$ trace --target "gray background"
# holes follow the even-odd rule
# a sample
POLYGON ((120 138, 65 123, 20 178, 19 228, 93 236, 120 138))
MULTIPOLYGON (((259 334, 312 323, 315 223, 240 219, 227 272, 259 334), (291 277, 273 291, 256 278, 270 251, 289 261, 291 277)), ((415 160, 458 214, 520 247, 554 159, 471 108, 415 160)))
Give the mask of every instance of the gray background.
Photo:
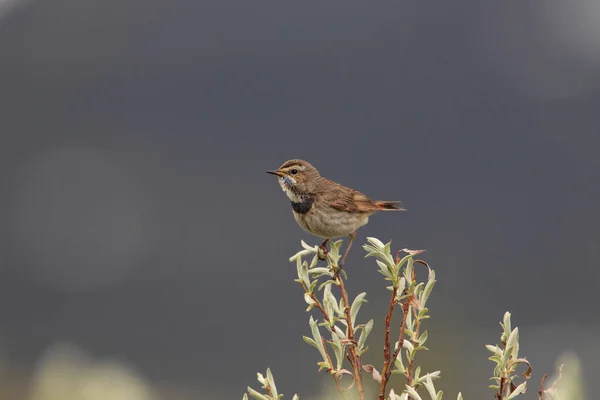
MULTIPOLYGON (((307 158, 326 176, 381 200, 401 199, 408 213, 376 215, 357 235, 361 244, 367 235, 393 241, 394 248, 423 248, 439 279, 431 300, 430 353, 423 356, 426 369, 442 369, 441 387, 451 399, 461 389, 466 398, 491 398, 487 379, 493 368, 483 344, 499 342, 497 322, 508 309, 521 330, 522 352, 535 366, 528 398, 535 398, 539 380, 565 350, 579 353, 588 382, 600 366, 598 300, 600 285, 600 157, 600 36, 596 1, 575 1, 567 8, 557 1, 504 4, 475 0, 443 2, 358 1, 136 0, 36 0, 0 6, 0 189, 0 348, 7 378, 15 387, 11 400, 22 396, 40 357, 56 342, 72 342, 96 358, 115 357, 135 369, 146 383, 169 398, 240 398, 247 384, 255 385, 255 372, 271 367, 287 399, 296 391, 306 400, 317 397, 323 376, 316 372, 317 353, 303 343, 308 317, 289 257, 300 249, 300 240, 318 243, 294 223, 289 204, 274 178, 263 173, 291 158, 307 158)), ((377 325, 366 361, 381 364, 381 328, 388 295, 374 264, 357 245, 348 261, 351 293, 369 292, 362 317, 373 316, 377 325)))

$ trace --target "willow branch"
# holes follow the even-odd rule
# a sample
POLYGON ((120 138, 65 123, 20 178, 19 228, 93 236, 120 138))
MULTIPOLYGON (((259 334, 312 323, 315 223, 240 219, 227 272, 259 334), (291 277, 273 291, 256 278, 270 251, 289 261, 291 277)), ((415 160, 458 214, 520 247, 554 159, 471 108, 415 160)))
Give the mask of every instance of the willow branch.
POLYGON ((336 278, 337 283, 340 289, 345 309, 345 317, 347 325, 349 345, 348 346, 350 352, 351 362, 354 370, 355 380, 359 394, 360 400, 364 400, 364 390, 360 373, 360 359, 356 351, 356 342, 354 336, 354 330, 351 318, 350 305, 347 292, 344 285, 342 277, 338 275, 336 278))
MULTIPOLYGON (((314 292, 310 294, 315 306, 320 310, 324 318, 328 323, 329 328, 332 333, 337 335, 332 324, 331 323, 331 319, 321 303, 316 296, 314 292)), ((339 377, 335 374, 331 374, 334 380, 337 389, 342 399, 345 399, 341 385, 339 381, 339 377)), ((327 347, 325 344, 325 339, 322 339, 329 365, 333 366, 333 364, 328 351, 327 352, 327 347)), ((304 283, 301 284, 305 292, 308 293, 308 289, 304 283)))
POLYGON ((397 302, 396 298, 397 292, 397 286, 393 286, 392 293, 390 300, 388 312, 385 319, 385 326, 384 349, 384 363, 382 371, 382 377, 380 386, 379 399, 384 400, 385 398, 386 387, 393 367, 393 362, 396 360, 391 358, 390 349, 390 325, 394 309, 397 302))

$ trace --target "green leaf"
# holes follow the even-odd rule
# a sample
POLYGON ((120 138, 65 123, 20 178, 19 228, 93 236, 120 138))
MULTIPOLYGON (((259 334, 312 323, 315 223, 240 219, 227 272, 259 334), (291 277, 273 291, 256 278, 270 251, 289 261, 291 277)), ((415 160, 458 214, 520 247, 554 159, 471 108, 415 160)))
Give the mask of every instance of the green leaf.
POLYGON ((433 380, 435 379, 439 379, 440 377, 441 372, 439 371, 435 371, 426 374, 422 376, 417 380, 416 379, 416 383, 420 384, 422 383, 426 386, 428 378, 429 379, 433 380))
POLYGON ((425 387, 428 392, 430 397, 433 400, 437 400, 439 396, 441 399, 441 392, 436 392, 434 385, 432 380, 435 378, 439 378, 440 371, 435 371, 437 372, 429 373, 420 378, 419 381, 423 383, 425 387))
POLYGON ((356 318, 362 304, 367 302, 367 300, 365 300, 366 294, 365 292, 364 292, 357 295, 352 303, 350 311, 351 317, 351 322, 353 326, 353 328, 356 322, 356 318))
POLYGON ((429 278, 427 282, 419 300, 420 306, 423 308, 426 304, 434 286, 436 282, 435 278, 435 274, 433 270, 430 270, 430 274, 429 278))
POLYGON ((315 301, 314 301, 309 293, 304 293, 304 298, 305 302, 309 305, 314 305, 315 303, 315 301))
POLYGON ((308 266, 306 262, 303 262, 301 258, 297 258, 297 271, 298 277, 301 283, 302 283, 308 288, 310 285, 310 280, 308 272, 308 266))
POLYGON ((526 382, 523 382, 515 388, 515 390, 507 397, 503 399, 506 400, 511 400, 517 397, 518 395, 523 394, 526 392, 526 382))
POLYGON ((312 259, 310 264, 308 268, 309 268, 309 271, 315 268, 318 263, 319 259, 318 254, 315 254, 312 259))
POLYGON ((405 333, 410 336, 409 337, 413 338, 414 336, 414 331, 413 333, 414 327, 413 319, 412 314, 413 316, 412 310, 412 306, 409 306, 408 310, 408 314, 406 319, 405 328, 405 333))
POLYGON ((345 345, 342 345, 341 341, 338 335, 332 332, 332 341, 328 343, 330 344, 334 351, 334 355, 336 360, 336 370, 340 370, 342 368, 342 364, 344 359, 344 353, 345 345))
POLYGON ((303 340, 310 345, 318 349, 318 347, 316 343, 312 338, 305 336, 303 336, 303 340))
POLYGON ((364 347, 366 340, 372 329, 374 323, 372 318, 364 327, 364 328, 361 332, 358 342, 358 348, 361 349, 364 347))
POLYGON ((330 270, 329 268, 323 267, 319 267, 315 268, 309 269, 309 273, 315 275, 321 276, 326 275, 330 276, 331 275, 330 270))
POLYGON ((379 259, 389 266, 395 266, 395 264, 392 255, 390 254, 390 250, 391 242, 385 245, 384 246, 382 242, 375 238, 369 238, 368 236, 367 240, 371 243, 371 246, 365 245, 362 247, 367 251, 367 255, 364 257, 371 257, 373 256, 379 259))
POLYGON ((309 320, 309 323, 314 341, 316 345, 316 347, 319 351, 325 363, 328 363, 328 359, 326 351, 323 345, 323 341, 317 323, 313 318, 312 315, 309 320))
POLYGON ((368 350, 369 348, 370 347, 367 346, 363 347, 364 348, 358 350, 358 354, 359 356, 365 354, 368 350))
POLYGON ((385 245, 378 239, 374 237, 367 237, 367 241, 371 243, 373 246, 374 247, 378 249, 383 249, 385 245))
POLYGON ((403 361, 402 356, 402 352, 400 351, 394 362, 394 366, 397 368, 391 372, 394 373, 394 371, 398 371, 400 373, 404 374, 406 370, 403 361))
POLYGON ((397 300, 401 300, 399 298, 406 287, 406 278, 404 277, 400 277, 398 281, 398 282, 397 300))
POLYGON ((414 351, 414 347, 410 340, 404 340, 403 343, 402 347, 406 350, 407 353, 413 353, 414 351))
POLYGON ((422 399, 415 389, 412 387, 408 385, 407 384, 405 390, 409 395, 409 396, 413 398, 415 400, 422 400, 422 399))
MULTIPOLYGON (((334 329, 336 333, 340 338, 341 339, 347 339, 347 337, 346 333, 341 330, 336 324, 334 327, 334 329)), ((339 322, 345 322, 343 320, 339 322)))
POLYGON ((495 356, 490 356, 488 359, 498 364, 499 366, 502 362, 501 357, 499 356, 493 355, 495 356))
POLYGON ((270 368, 267 368, 266 374, 267 376, 267 382, 269 386, 272 396, 277 397, 278 395, 277 390, 273 376, 270 370, 270 368))
POLYGON ((407 260, 406 266, 404 270, 404 274, 403 274, 406 280, 409 284, 413 282, 412 280, 413 262, 411 256, 409 255, 410 256, 406 256, 407 260))
POLYGON ((417 382, 419 381, 420 373, 421 369, 420 366, 417 366, 414 372, 414 374, 413 379, 411 383, 417 382))
POLYGON ((327 286, 335 283, 335 281, 331 279, 329 279, 325 281, 320 285, 319 284, 318 291, 320 291, 325 287, 327 286))
MULTIPOLYGON (((408 260, 412 260, 413 256, 414 255, 409 253, 401 259, 400 259, 398 263, 395 264, 397 269, 399 270, 408 260)), ((412 266, 412 261, 411 263, 411 268, 412 266)), ((410 279, 406 278, 409 280, 412 280, 410 279)))
POLYGON ((420 344, 418 345, 423 345, 427 340, 428 336, 428 332, 426 329, 421 335, 417 341, 420 344))
POLYGON ((421 282, 417 283, 414 289, 414 295, 418 298, 416 299, 420 298, 420 294, 421 294, 425 286, 425 284, 424 282, 421 282))
POLYGON ((496 345, 495 346, 489 345, 485 345, 486 348, 491 352, 500 357, 503 353, 503 350, 501 349, 496 345))
POLYGON ((261 373, 257 373, 257 380, 264 386, 262 387, 266 387, 268 384, 265 378, 261 373))
POLYGON ((318 252, 318 246, 314 246, 312 247, 308 245, 303 241, 301 241, 301 245, 305 249, 297 253, 288 260, 291 262, 300 259, 306 255, 315 254, 318 252))
POLYGON ((508 337, 507 344, 507 349, 512 347, 511 355, 514 359, 518 358, 519 346, 519 334, 518 327, 515 327, 512 331, 508 337))
POLYGON ((510 334, 511 330, 511 313, 507 311, 504 315, 503 319, 503 323, 499 323, 503 329, 503 333, 501 337, 501 339, 502 343, 506 343, 510 334))
POLYGON ((338 303, 336 299, 332 293, 330 284, 324 288, 323 294, 323 305, 329 317, 332 318, 339 313, 338 307, 338 303))
POLYGON ((513 348, 513 346, 507 346, 501 358, 501 364, 502 368, 505 368, 508 364, 513 348))
POLYGON ((377 259, 376 262, 379 267, 379 272, 390 279, 391 280, 394 276, 394 272, 391 267, 387 264, 377 259))
POLYGON ((251 397, 252 396, 254 399, 259 400, 272 400, 267 396, 262 394, 255 390, 250 387, 247 387, 247 390, 251 397))
POLYGON ((387 255, 388 253, 391 257, 391 241, 383 245, 382 252, 387 255))
POLYGON ((341 310, 340 313, 340 315, 343 315, 345 319, 345 307, 344 303, 343 298, 340 298, 339 301, 338 305, 338 309, 341 310))
POLYGON ((309 289, 309 293, 313 293, 316 286, 318 282, 317 280, 312 280, 314 281, 310 282, 309 289))

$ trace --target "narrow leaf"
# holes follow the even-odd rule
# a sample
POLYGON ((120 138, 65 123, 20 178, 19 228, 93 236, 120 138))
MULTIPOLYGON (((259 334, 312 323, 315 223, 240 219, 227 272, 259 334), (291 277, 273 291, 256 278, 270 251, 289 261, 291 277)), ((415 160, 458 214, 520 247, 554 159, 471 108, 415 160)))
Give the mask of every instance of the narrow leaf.
POLYGON ((371 319, 365 326, 361 333, 359 337, 358 344, 358 348, 361 349, 364 347, 367 338, 371 331, 373 327, 373 320, 371 319))
POLYGON ((354 326, 356 322, 356 318, 362 304, 363 303, 368 302, 365 300, 366 294, 367 293, 363 292, 356 296, 356 297, 352 303, 350 312, 352 325, 354 326))
POLYGON ((510 393, 511 394, 507 397, 503 399, 505 400, 511 400, 517 397, 518 395, 523 394, 526 392, 526 382, 524 382, 522 383, 516 387, 514 391, 510 393))
POLYGON ((250 387, 247 387, 247 390, 251 397, 252 396, 254 399, 259 400, 272 400, 267 396, 262 394, 255 390, 250 387))
POLYGON ((270 370, 270 368, 267 368, 266 374, 267 376, 267 382, 269 386, 269 388, 273 397, 277 398, 278 396, 277 390, 273 376, 270 370))

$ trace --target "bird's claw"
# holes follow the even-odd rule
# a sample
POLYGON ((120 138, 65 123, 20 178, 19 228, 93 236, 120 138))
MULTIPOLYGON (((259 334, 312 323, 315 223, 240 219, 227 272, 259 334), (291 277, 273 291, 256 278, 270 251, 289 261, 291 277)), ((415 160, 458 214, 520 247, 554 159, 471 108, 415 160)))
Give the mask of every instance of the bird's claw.
POLYGON ((327 256, 329 252, 327 246, 319 246, 317 256, 319 260, 327 260, 327 256))
POLYGON ((340 262, 337 267, 336 269, 335 267, 334 273, 332 277, 332 280, 336 280, 341 272, 342 272, 343 266, 340 262))

